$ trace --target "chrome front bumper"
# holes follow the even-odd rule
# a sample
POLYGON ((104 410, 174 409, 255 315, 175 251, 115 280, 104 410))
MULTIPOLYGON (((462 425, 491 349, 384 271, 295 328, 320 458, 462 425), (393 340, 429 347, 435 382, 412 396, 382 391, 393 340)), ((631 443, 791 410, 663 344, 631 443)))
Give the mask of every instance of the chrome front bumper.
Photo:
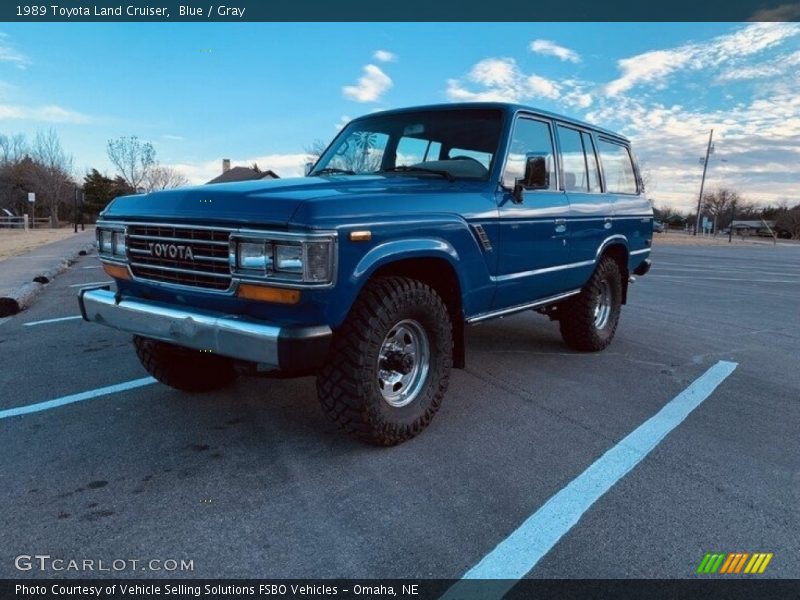
POLYGON ((79 301, 82 316, 87 321, 102 324, 119 330, 197 350, 209 351, 224 356, 287 370, 302 370, 316 368, 324 362, 332 333, 328 326, 287 328, 237 316, 231 316, 127 297, 120 298, 107 288, 81 289, 79 301))

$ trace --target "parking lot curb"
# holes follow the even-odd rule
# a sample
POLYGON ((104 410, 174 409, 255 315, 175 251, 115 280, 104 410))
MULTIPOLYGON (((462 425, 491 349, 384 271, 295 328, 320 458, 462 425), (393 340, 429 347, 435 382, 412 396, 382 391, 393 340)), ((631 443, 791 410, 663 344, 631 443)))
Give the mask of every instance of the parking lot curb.
POLYGON ((53 264, 45 269, 32 270, 30 281, 5 294, 0 297, 0 318, 14 315, 29 307, 52 279, 65 270, 77 260, 79 256, 88 255, 95 250, 96 242, 92 241, 82 246, 73 249, 64 256, 54 260, 53 264))

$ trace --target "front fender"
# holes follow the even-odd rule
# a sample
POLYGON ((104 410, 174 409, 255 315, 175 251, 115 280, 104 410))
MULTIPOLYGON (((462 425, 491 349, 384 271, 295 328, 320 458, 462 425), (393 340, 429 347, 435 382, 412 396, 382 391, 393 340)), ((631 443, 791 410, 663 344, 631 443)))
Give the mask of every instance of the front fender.
POLYGON ((441 258, 449 262, 459 277, 459 281, 463 290, 463 283, 458 267, 460 260, 458 252, 448 241, 438 238, 409 238, 389 241, 379 244, 368 251, 357 264, 350 278, 350 283, 360 287, 378 269, 384 265, 401 260, 419 258, 441 258))

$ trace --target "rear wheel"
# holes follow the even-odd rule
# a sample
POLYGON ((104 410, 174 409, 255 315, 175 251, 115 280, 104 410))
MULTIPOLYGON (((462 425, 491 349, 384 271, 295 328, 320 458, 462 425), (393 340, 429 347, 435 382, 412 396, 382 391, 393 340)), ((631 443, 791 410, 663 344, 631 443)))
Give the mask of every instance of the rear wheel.
POLYGON ((599 351, 607 347, 614 337, 618 323, 621 310, 622 288, 622 276, 618 264, 613 258, 606 256, 601 260, 592 276, 580 293, 559 306, 559 323, 562 336, 567 345, 579 351, 599 351))
POLYGON ((404 277, 382 277, 371 281, 366 285, 343 325, 336 333, 327 365, 318 373, 317 388, 320 402, 327 415, 350 435, 368 443, 387 446, 401 443, 420 433, 430 422, 437 411, 448 386, 452 360, 452 326, 446 307, 437 293, 426 284, 404 277))
POLYGON ((232 359, 138 336, 134 336, 134 344, 138 358, 147 372, 162 383, 186 392, 203 392, 222 388, 233 382, 237 376, 232 359))

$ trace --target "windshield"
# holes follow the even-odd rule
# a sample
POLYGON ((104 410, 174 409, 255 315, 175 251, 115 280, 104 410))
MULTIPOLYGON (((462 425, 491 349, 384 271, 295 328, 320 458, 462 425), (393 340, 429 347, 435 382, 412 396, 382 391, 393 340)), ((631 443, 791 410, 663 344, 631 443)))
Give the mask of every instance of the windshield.
POLYGON ((406 112, 362 118, 349 124, 322 155, 309 175, 362 174, 384 173, 388 174, 422 176, 443 176, 449 178, 488 179, 500 139, 502 112, 496 109, 461 109, 406 112))

